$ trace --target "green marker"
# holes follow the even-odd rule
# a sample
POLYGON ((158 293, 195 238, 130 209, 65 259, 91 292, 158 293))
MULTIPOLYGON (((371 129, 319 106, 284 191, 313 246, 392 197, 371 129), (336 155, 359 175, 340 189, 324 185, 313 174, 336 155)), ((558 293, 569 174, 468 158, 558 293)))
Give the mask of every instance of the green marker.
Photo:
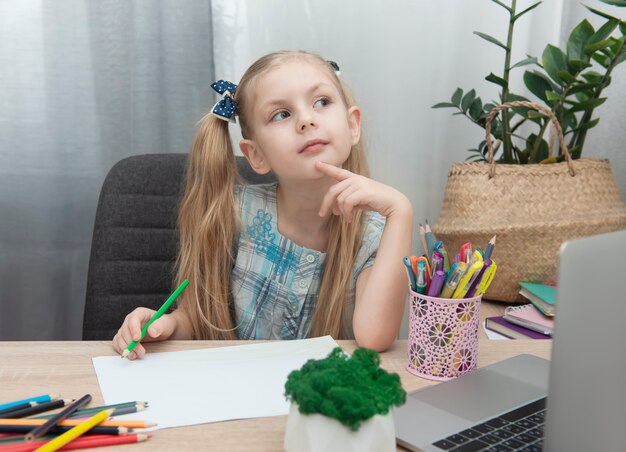
POLYGON ((189 284, 189 280, 184 280, 181 284, 170 296, 165 302, 159 309, 144 326, 141 332, 141 336, 139 340, 130 342, 127 347, 124 351, 121 356, 122 358, 126 358, 141 341, 147 333, 148 329, 152 323, 160 318, 187 286, 189 284))

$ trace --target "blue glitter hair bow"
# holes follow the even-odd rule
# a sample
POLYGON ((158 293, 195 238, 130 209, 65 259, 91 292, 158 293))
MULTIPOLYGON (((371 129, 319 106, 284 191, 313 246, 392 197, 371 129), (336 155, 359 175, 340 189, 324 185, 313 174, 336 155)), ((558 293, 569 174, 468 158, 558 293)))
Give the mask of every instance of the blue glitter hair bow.
POLYGON ((212 114, 221 119, 235 123, 236 122, 235 118, 238 105, 236 101, 233 98, 236 91, 237 85, 224 80, 219 80, 211 84, 211 87, 224 97, 214 105, 211 111, 212 114))

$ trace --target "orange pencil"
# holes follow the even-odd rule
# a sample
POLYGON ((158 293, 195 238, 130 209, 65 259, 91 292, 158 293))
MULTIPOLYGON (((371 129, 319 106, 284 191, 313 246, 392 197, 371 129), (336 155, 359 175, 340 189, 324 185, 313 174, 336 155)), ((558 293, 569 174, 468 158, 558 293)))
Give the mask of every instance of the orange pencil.
MULTIPOLYGON (((132 434, 134 435, 121 436, 99 435, 93 435, 80 437, 63 446, 60 450, 73 450, 80 449, 132 443, 147 441, 151 436, 147 434, 132 434)), ((0 451, 5 452, 30 452, 37 448, 46 444, 49 440, 41 440, 29 443, 13 443, 4 445, 0 445, 0 451)))
MULTIPOLYGON (((139 428, 146 428, 155 426, 156 424, 147 422, 140 420, 108 420, 97 424, 102 427, 116 427, 139 428)), ((35 427, 36 426, 42 425, 47 421, 44 419, 22 418, 19 419, 0 418, 0 426, 10 425, 31 426, 35 427)), ((61 426, 75 426, 84 422, 84 419, 66 419, 55 424, 61 426)))

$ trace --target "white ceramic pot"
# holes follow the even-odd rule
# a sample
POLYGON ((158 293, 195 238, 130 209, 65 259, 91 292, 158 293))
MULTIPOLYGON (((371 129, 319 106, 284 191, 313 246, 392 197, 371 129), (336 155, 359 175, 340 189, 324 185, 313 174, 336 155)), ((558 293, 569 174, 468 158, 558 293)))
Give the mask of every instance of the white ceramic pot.
POLYGON ((361 423, 359 430, 355 432, 337 420, 318 414, 312 414, 304 415, 299 412, 298 405, 292 402, 290 407, 285 434, 284 447, 287 452, 391 452, 396 451, 395 432, 393 417, 391 411, 386 415, 377 415, 361 423))

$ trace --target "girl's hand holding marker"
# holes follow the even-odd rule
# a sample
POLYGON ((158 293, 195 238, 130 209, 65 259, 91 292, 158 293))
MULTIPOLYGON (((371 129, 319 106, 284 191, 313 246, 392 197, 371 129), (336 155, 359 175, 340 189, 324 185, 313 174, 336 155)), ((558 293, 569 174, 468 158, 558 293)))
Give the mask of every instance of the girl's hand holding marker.
POLYGON ((458 299, 463 298, 472 298, 484 294, 491 283, 497 270, 496 262, 491 259, 497 236, 492 237, 484 251, 479 247, 473 249, 472 244, 468 242, 462 245, 455 257, 454 262, 450 264, 449 255, 442 241, 436 241, 427 221, 425 227, 419 224, 420 240, 427 254, 419 257, 409 256, 404 259, 411 289, 415 292, 433 297, 458 299))

